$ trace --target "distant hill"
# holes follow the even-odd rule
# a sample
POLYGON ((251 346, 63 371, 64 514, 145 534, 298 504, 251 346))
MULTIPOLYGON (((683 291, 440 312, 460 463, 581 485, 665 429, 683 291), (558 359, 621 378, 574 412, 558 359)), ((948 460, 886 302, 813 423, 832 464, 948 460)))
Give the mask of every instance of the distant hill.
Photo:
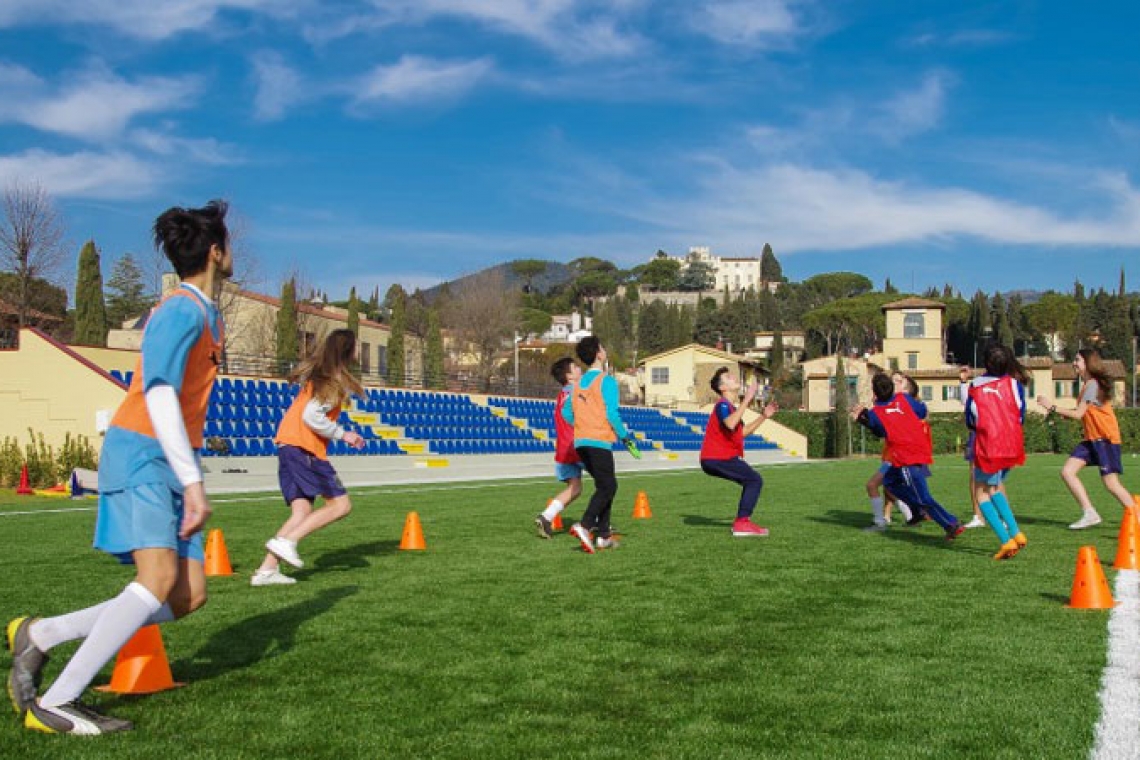
MULTIPOLYGON (((501 272, 508 289, 524 287, 524 279, 516 275, 512 269, 512 262, 507 262, 475 272, 455 280, 449 281, 423 291, 424 296, 429 304, 433 301, 440 289, 446 285, 453 293, 466 282, 487 272, 501 272)), ((531 282, 533 288, 537 291, 543 293, 548 293, 553 289, 570 281, 574 278, 572 270, 565 264, 553 261, 546 261, 547 266, 545 272, 533 278, 531 282)))

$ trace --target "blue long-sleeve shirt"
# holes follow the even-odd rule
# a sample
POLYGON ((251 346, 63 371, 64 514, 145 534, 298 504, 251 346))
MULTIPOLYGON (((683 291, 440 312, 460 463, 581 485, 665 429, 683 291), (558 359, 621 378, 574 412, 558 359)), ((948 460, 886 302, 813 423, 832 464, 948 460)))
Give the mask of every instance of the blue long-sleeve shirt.
MULTIPOLYGON (((579 388, 585 389, 590 387, 594 381, 601 379, 601 393, 605 406, 606 418, 619 440, 629 437, 629 433, 620 415, 620 393, 618 384, 615 379, 605 374, 599 369, 592 369, 583 374, 578 384, 579 388)), ((608 449, 612 448, 612 444, 607 441, 579 438, 575 436, 575 448, 584 446, 608 449)), ((573 426, 574 418, 572 399, 573 394, 568 394, 563 406, 563 417, 573 426)))
MULTIPOLYGON (((886 438, 887 432, 875 412, 875 408, 883 407, 889 404, 893 399, 884 402, 876 401, 873 407, 867 410, 864 424, 874 435, 880 438, 886 438)), ((925 419, 927 415, 928 411, 924 402, 905 394, 903 395, 909 403, 911 408, 919 419, 925 419)))

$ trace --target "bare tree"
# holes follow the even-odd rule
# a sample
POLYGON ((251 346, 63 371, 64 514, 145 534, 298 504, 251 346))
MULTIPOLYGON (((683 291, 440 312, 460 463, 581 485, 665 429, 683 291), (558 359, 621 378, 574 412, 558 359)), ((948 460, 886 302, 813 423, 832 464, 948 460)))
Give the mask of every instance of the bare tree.
POLYGON ((446 319, 448 325, 458 338, 463 351, 471 355, 475 365, 475 374, 485 390, 489 388, 495 365, 496 355, 510 339, 518 324, 518 290, 507 290, 503 272, 496 270, 487 270, 475 276, 463 280, 455 292, 447 308, 446 319))
POLYGON ((58 270, 67 255, 63 240, 64 232, 62 220, 51 197, 43 187, 35 183, 26 184, 16 181, 4 189, 4 216, 0 223, 0 261, 5 269, 13 272, 16 276, 15 297, 18 313, 18 326, 25 327, 28 312, 34 306, 31 302, 31 285, 34 279, 50 279, 58 270))

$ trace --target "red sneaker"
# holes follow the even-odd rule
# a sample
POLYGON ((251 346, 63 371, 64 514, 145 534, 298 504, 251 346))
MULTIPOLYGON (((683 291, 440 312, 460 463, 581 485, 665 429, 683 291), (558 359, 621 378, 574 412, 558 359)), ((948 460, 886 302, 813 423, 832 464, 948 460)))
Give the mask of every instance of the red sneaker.
POLYGON ((732 535, 735 537, 766 537, 769 533, 768 529, 754 523, 748 518, 739 518, 734 521, 732 528, 732 535))
POLYGON ((966 529, 965 525, 959 523, 954 526, 946 530, 946 540, 952 541, 962 534, 966 529))

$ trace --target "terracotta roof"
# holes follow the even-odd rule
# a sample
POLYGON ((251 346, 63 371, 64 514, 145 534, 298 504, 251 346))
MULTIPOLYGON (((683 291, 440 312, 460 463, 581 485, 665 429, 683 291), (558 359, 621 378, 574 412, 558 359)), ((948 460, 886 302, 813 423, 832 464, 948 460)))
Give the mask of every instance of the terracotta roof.
MULTIPOLYGON (((1075 369, 1071 363, 1062 363, 1053 365, 1052 374, 1053 380, 1076 380, 1078 376, 1075 369)), ((1127 374, 1123 363, 1119 360, 1104 360, 1103 362, 1108 378, 1115 380, 1123 380, 1127 374)))
MULTIPOLYGON (((58 323, 64 320, 60 317, 42 312, 35 309, 29 308, 26 313, 26 316, 42 322, 54 322, 58 323)), ((13 316, 18 316, 18 308, 2 299, 0 299, 0 314, 5 314, 13 316)))
MULTIPOLYGON (((297 310, 302 313, 320 317, 326 319, 347 322, 347 316, 316 307, 298 300, 296 304, 297 310)), ((246 298, 280 308, 280 299, 270 296, 239 289, 238 294, 246 298)), ((361 315, 359 324, 383 330, 390 330, 389 326, 365 318, 361 315)))
POLYGON ((639 365, 643 365, 651 361, 691 348, 700 352, 715 355, 724 359, 751 366, 757 366, 757 362, 746 357, 696 343, 691 343, 680 347, 666 351, 647 357, 639 362, 639 365))
POLYGON ((901 300, 885 304, 881 307, 882 311, 912 308, 935 308, 943 310, 946 308, 945 304, 937 301, 915 297, 909 297, 901 300))

